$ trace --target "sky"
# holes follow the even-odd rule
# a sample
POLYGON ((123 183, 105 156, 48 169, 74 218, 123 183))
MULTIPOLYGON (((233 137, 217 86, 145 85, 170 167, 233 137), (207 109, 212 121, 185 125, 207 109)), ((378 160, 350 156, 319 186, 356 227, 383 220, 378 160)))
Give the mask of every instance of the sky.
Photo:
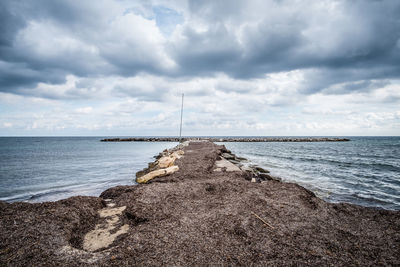
POLYGON ((205 0, 149 1, 105 0, 1 0, 0 5, 0 136, 149 136, 175 136, 179 134, 181 96, 184 92, 183 136, 303 136, 400 135, 400 1, 396 0, 205 0))

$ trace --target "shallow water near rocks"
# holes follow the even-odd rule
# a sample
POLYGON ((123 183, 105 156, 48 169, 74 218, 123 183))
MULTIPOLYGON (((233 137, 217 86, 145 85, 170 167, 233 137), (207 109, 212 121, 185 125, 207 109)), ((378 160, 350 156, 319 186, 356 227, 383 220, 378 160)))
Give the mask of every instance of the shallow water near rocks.
POLYGON ((270 170, 272 175, 279 176, 285 181, 295 182, 311 190, 324 199, 331 202, 347 202, 370 207, 378 207, 387 209, 400 210, 400 137, 350 137, 350 142, 293 143, 222 143, 236 155, 247 158, 256 164, 270 170))

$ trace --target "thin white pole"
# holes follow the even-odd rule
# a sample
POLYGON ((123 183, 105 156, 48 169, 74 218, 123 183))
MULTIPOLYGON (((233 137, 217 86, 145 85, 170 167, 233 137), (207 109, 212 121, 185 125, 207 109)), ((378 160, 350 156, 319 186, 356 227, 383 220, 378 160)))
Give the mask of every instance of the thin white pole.
POLYGON ((179 139, 181 142, 182 127, 183 111, 184 95, 184 93, 182 93, 182 97, 181 110, 181 115, 180 126, 180 130, 179 139))

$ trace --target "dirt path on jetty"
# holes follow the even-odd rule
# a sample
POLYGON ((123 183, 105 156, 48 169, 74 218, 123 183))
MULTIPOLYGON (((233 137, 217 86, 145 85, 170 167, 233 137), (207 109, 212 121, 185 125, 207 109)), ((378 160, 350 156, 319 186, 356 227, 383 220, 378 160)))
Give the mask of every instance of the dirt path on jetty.
POLYGON ((299 185, 266 179, 260 183, 249 182, 249 174, 244 171, 228 171, 218 163, 225 149, 210 142, 191 142, 184 150, 184 156, 174 162, 180 170, 171 175, 151 180, 148 184, 115 187, 107 190, 99 197, 73 197, 65 200, 37 204, 0 202, 0 266, 136 266, 172 266, 216 266, 241 265, 245 266, 302 265, 356 265, 361 266, 400 265, 400 212, 366 208, 348 204, 335 204, 327 203, 299 185))

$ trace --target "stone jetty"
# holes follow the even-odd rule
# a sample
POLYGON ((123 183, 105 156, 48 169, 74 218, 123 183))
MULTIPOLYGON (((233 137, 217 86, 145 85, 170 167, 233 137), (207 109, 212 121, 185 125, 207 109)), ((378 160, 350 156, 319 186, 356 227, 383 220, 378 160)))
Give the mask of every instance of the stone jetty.
POLYGON ((141 184, 112 187, 97 197, 78 196, 54 202, 34 203, 8 203, 0 201, 0 266, 310 266, 400 266, 400 212, 364 207, 343 203, 329 203, 319 198, 312 192, 294 183, 287 183, 272 175, 265 169, 252 163, 228 150, 223 146, 207 141, 188 141, 180 144, 176 147, 162 151, 149 166, 137 174, 137 179, 144 177, 141 184), (150 173, 172 167, 177 170, 164 175, 149 175, 150 173))
POLYGON ((317 137, 187 137, 183 138, 175 137, 132 137, 130 138, 109 138, 100 140, 103 142, 174 142, 195 141, 199 141, 204 140, 212 142, 339 142, 350 141, 350 139, 346 138, 317 137))

